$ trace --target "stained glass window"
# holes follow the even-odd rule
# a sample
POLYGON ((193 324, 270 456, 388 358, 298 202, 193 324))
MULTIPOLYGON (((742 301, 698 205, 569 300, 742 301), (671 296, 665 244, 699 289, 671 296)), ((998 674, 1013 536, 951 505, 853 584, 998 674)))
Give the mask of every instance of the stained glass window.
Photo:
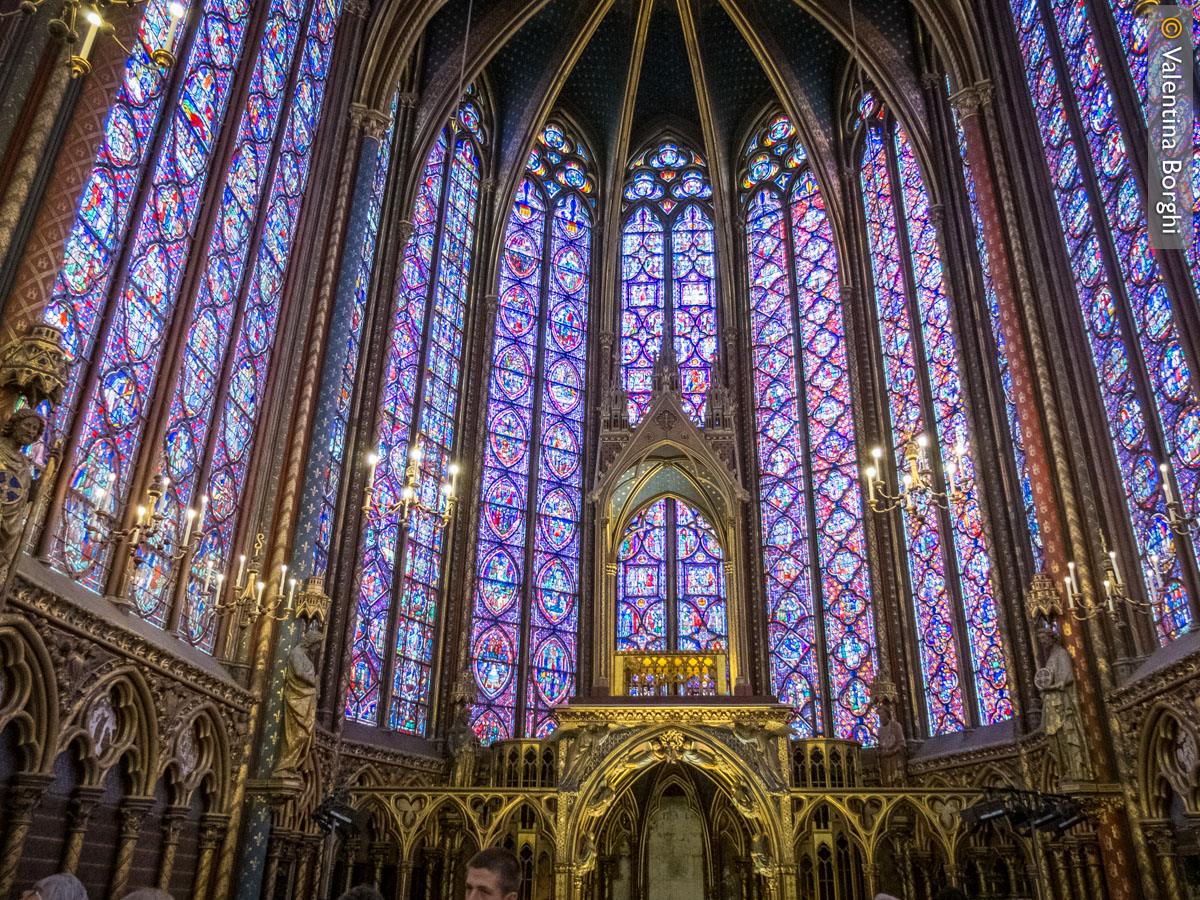
MULTIPOLYGON (((920 169, 904 132, 871 96, 861 104, 863 153, 861 176, 891 422, 895 473, 906 471, 905 444, 919 439, 921 457, 935 459, 939 472, 957 471, 957 491, 948 514, 943 516, 924 493, 902 511, 925 688, 928 724, 933 735, 960 730, 970 724, 960 672, 972 677, 979 722, 989 725, 1012 717, 1005 662, 999 638, 991 563, 985 544, 955 336, 951 321, 939 245, 920 169), (966 628, 961 634, 955 624, 954 605, 961 605, 966 628), (947 565, 953 565, 957 579, 948 579, 947 565)), ((885 456, 877 458, 885 474, 889 469, 885 456)))
POLYGON ((141 615, 160 626, 174 619, 189 642, 212 651, 216 631, 212 610, 214 574, 223 570, 270 360, 285 274, 307 178, 341 6, 339 0, 273 0, 261 10, 263 31, 254 51, 242 56, 252 10, 245 2, 206 2, 198 17, 156 159, 142 186, 148 203, 136 212, 129 203, 147 157, 149 131, 164 103, 157 71, 145 65, 145 47, 165 28, 166 4, 151 1, 87 192, 46 319, 68 328, 71 351, 82 356, 98 347, 92 367, 76 366, 66 407, 79 400, 77 444, 65 470, 69 482, 59 517, 49 522, 52 562, 88 586, 101 591, 109 578, 109 530, 126 520, 126 507, 146 501, 132 497, 134 471, 145 465, 163 490, 153 514, 160 524, 138 547, 130 592, 141 615), (179 371, 163 370, 163 352, 175 330, 184 332, 179 371), (248 70, 245 97, 236 116, 227 109, 240 61, 248 70), (191 240, 206 204, 219 210, 203 249, 191 240), (195 537, 186 577, 179 579, 175 570, 185 530, 195 537), (207 473, 234 447, 241 465, 214 482, 207 473), (229 164, 220 178, 209 178, 228 121, 229 164), (96 229, 97 202, 106 184, 114 188, 103 234, 96 229), (129 262, 120 282, 112 281, 112 249, 124 242, 129 262), (146 425, 159 408, 166 412, 166 433, 147 442, 146 425), (194 297, 182 289, 183 275, 194 257, 201 257, 194 297), (110 325, 98 327, 105 305, 110 325))
POLYGON ((93 589, 103 588, 108 555, 103 530, 96 527, 96 515, 112 516, 123 510, 140 438, 139 424, 147 405, 190 244, 189 237, 204 195, 212 155, 218 141, 249 18, 249 4, 211 1, 206 4, 181 73, 179 92, 165 125, 165 135, 150 177, 149 202, 137 212, 131 237, 124 230, 122 221, 135 214, 130 205, 162 103, 164 72, 140 59, 151 33, 161 33, 166 3, 149 7, 120 95, 109 116, 105 138, 65 252, 64 266, 45 314, 48 321, 65 329, 67 350, 76 359, 93 358, 97 339, 103 342, 93 366, 75 365, 62 408, 68 416, 80 398, 85 376, 93 380, 81 413, 79 444, 66 466, 69 481, 60 521, 49 523, 54 532, 51 559, 93 589), (127 243, 129 262, 123 284, 112 284, 116 250, 127 243), (109 303, 115 306, 106 334, 100 334, 101 314, 109 303), (141 97, 151 91, 150 107, 130 100, 141 97))
POLYGON ((871 743, 875 729, 867 689, 875 674, 875 639, 852 409, 836 250, 822 195, 795 130, 785 116, 775 116, 756 137, 746 157, 741 196, 745 210, 760 498, 772 680, 775 695, 795 708, 793 727, 798 736, 810 737, 825 733, 825 705, 836 736, 871 743))
MULTIPOLYGON (((1090 14, 1086 4, 1054 0, 1011 0, 1014 22, 1048 166, 1072 275, 1137 545, 1144 585, 1154 602, 1160 640, 1169 641, 1189 629, 1191 616, 1177 555, 1182 549, 1169 532, 1158 460, 1169 459, 1187 515, 1200 513, 1200 402, 1182 344, 1175 304, 1181 302, 1165 285, 1159 260, 1149 246, 1144 200, 1115 107, 1117 103, 1105 58, 1099 48, 1093 25, 1108 22, 1102 5, 1090 14), (1085 186, 1091 180, 1099 189, 1094 197, 1085 186), (1147 397, 1138 382, 1149 386, 1147 397)), ((1123 10, 1114 10, 1137 93, 1145 93, 1145 38, 1123 10)))
POLYGON ((651 397, 654 367, 664 340, 670 341, 675 352, 685 409, 697 424, 704 425, 707 394, 717 350, 714 232, 711 217, 711 190, 704 161, 698 154, 667 140, 639 155, 631 164, 623 196, 621 346, 622 385, 627 393, 630 422, 635 425, 645 412, 651 397))
POLYGON ((401 263, 379 413, 377 455, 364 524, 346 710, 347 718, 417 734, 425 733, 437 591, 441 573, 447 498, 445 489, 457 473, 449 458, 454 441, 464 324, 479 200, 481 143, 484 133, 477 95, 472 87, 460 105, 457 128, 443 128, 429 151, 410 217, 413 229, 401 263))
POLYGON ((617 652, 642 650, 696 652, 721 651, 727 647, 728 633, 723 550, 713 526, 701 513, 677 498, 662 498, 639 510, 628 523, 617 552, 617 623, 616 646, 617 652))
POLYGON ((509 216, 504 239, 489 389, 471 640, 471 665, 480 692, 471 721, 484 743, 522 735, 543 737, 554 727, 549 712, 567 698, 576 670, 578 578, 587 312, 594 184, 586 158, 564 128, 552 123, 544 129, 530 157, 509 216))

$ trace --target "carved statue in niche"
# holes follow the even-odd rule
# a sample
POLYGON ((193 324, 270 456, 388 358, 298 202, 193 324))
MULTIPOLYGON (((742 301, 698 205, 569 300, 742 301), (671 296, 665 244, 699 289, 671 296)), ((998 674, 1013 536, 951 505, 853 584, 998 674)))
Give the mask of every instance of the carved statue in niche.
POLYGON ((735 721, 732 726, 733 735, 743 748, 742 756, 760 776, 769 791, 778 791, 786 788, 786 784, 781 774, 774 739, 788 734, 789 730, 786 726, 775 725, 766 727, 743 721, 735 721))
POLYGON ((469 702, 463 700, 458 703, 448 736, 448 747, 452 761, 451 778, 450 782, 452 787, 470 787, 474 782, 476 760, 479 744, 479 739, 470 723, 471 706, 469 702))
POLYGON ((113 705, 111 696, 105 695, 96 702, 89 714, 87 722, 87 729, 92 741, 94 754, 98 757, 102 757, 111 748, 113 741, 117 739, 120 732, 120 724, 117 712, 113 705))
POLYGON ((19 553, 21 539, 28 510, 32 473, 31 462, 21 449, 37 441, 43 432, 44 422, 42 417, 29 408, 15 411, 0 432, 0 569, 5 575, 19 553))
POLYGON ((773 873, 768 839, 764 833, 758 832, 751 838, 750 855, 753 866, 756 873, 765 877, 771 877, 773 873))
POLYGON ((314 627, 304 632, 289 654, 283 697, 283 725, 278 756, 273 772, 273 778, 294 781, 301 779, 300 770, 311 748, 316 717, 318 679, 316 661, 322 639, 321 631, 314 627))
POLYGON ((562 773, 559 784, 567 788, 577 786, 598 761, 598 751, 601 740, 610 727, 603 724, 587 724, 575 731, 571 740, 562 742, 566 745, 561 751, 564 757, 562 773))
POLYGON ((908 749, 902 725, 894 718, 890 702, 885 701, 878 705, 879 725, 879 734, 878 755, 881 781, 884 787, 902 786, 906 783, 908 749))
POLYGON ((1050 751, 1056 761, 1061 779, 1076 781, 1088 780, 1090 771, 1088 757, 1076 695, 1072 660, 1057 631, 1047 627, 1037 631, 1037 642, 1046 654, 1045 664, 1035 673, 1034 681, 1042 700, 1042 728, 1047 736, 1050 751))

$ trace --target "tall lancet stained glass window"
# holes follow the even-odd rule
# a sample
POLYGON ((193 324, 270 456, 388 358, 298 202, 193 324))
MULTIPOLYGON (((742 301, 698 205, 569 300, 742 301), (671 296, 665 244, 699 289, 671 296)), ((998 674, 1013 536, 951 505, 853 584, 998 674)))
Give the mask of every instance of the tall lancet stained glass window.
POLYGON ((918 441, 920 458, 947 479, 938 486, 948 490, 955 479, 949 510, 940 510, 924 492, 901 511, 930 733, 954 732, 974 724, 992 724, 1012 717, 1005 657, 1000 640, 991 560, 986 546, 958 350, 942 266, 940 246, 920 168, 907 136, 870 93, 860 101, 861 179, 890 417, 892 454, 875 450, 876 464, 894 486, 909 465, 904 456, 907 442, 918 441))
POLYGON ((715 254, 710 185, 702 156, 672 141, 663 141, 642 153, 631 162, 623 193, 622 236, 621 374, 631 424, 636 424, 647 409, 652 391, 654 367, 664 341, 670 341, 675 353, 685 410, 697 424, 704 424, 708 388, 717 351, 715 254))
POLYGON ((1009 0, 1019 48, 1045 155, 1071 276, 1124 491, 1144 589, 1154 604, 1159 640, 1166 643, 1188 630, 1192 620, 1181 558, 1185 553, 1195 563, 1196 547, 1188 538, 1173 538, 1168 525, 1167 492, 1182 502, 1185 516, 1200 514, 1200 404, 1195 367, 1197 340, 1183 327, 1179 311, 1195 303, 1197 264, 1194 249, 1184 259, 1187 276, 1168 281, 1163 264, 1175 251, 1154 251, 1149 243, 1144 189, 1135 170, 1141 153, 1132 141, 1145 138, 1145 116, 1123 122, 1119 112, 1129 84, 1122 71, 1128 66, 1134 87, 1129 108, 1144 109, 1146 70, 1144 26, 1133 21, 1126 4, 1056 0, 1009 0), (1169 479, 1165 484, 1159 466, 1169 462, 1169 479), (1117 40, 1102 41, 1102 32, 1112 32, 1117 40), (1122 56, 1110 53, 1113 46, 1124 48, 1122 56))
POLYGON ((66 496, 47 518, 51 562, 96 591, 113 584, 113 533, 125 526, 139 537, 131 591, 139 614, 205 649, 213 650, 215 573, 224 570, 272 352, 285 275, 298 223, 341 10, 340 0, 274 0, 261 6, 231 1, 193 4, 188 13, 178 92, 154 101, 165 108, 156 158, 148 152, 154 119, 145 103, 159 76, 145 68, 142 57, 147 29, 162 29, 163 5, 151 0, 143 22, 143 38, 127 68, 127 84, 114 107, 46 319, 67 329, 71 351, 93 363, 75 367, 64 406, 79 432, 65 463, 66 496), (167 365, 162 352, 175 334, 183 340, 183 359, 177 369, 167 365), (247 71, 247 94, 235 108, 229 106, 239 66, 247 71), (214 479, 213 460, 235 455, 239 464, 214 479), (217 210, 209 234, 196 233, 204 209, 217 210), (230 145, 226 169, 212 172, 223 140, 230 145), (148 200, 136 210, 127 201, 138 184, 148 200), (129 265, 118 271, 114 249, 124 243, 129 265), (243 39, 255 30, 255 17, 262 17, 262 37, 251 45, 243 39), (148 484, 156 486, 156 508, 145 507, 148 484), (199 274, 184 286, 184 270, 195 263, 199 274), (149 433, 151 421, 166 421, 165 431, 149 433), (147 471, 147 484, 134 484, 136 471, 147 471), (179 558, 190 561, 189 569, 175 570, 179 558))
POLYGON ((576 672, 586 337, 594 187, 587 154, 567 129, 552 123, 543 130, 530 156, 507 222, 500 264, 500 282, 489 385, 469 660, 479 692, 471 720, 483 742, 522 736, 544 737, 553 727, 549 711, 568 697, 576 672))
POLYGON ((442 128, 427 156, 411 211, 412 232, 401 260, 378 417, 377 438, 361 544, 346 716, 354 721, 424 735, 429 702, 433 641, 448 503, 445 487, 453 483, 458 470, 450 458, 455 440, 465 321, 477 223, 484 129, 480 100, 472 88, 460 105, 455 126, 442 128))
POLYGON ((875 676, 875 639, 860 487, 857 478, 856 439, 836 248, 822 195, 794 127, 785 116, 776 116, 753 138, 746 154, 741 194, 745 218, 760 501, 773 693, 796 710, 792 725, 799 736, 829 735, 871 743, 876 723, 869 709, 868 687, 875 676))
POLYGON ((728 631, 723 550, 714 527, 703 514, 682 500, 668 497, 656 500, 637 512, 626 526, 617 553, 617 623, 616 646, 617 652, 644 651, 717 652, 728 648, 728 631))

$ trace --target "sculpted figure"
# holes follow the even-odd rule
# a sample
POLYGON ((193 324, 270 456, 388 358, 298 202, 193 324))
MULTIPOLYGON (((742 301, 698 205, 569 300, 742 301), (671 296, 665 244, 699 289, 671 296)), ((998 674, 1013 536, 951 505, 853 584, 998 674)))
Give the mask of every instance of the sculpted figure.
POLYGON ((289 654, 283 698, 283 724, 279 752, 272 777, 297 781, 300 777, 300 769, 311 748, 316 717, 318 677, 314 660, 321 642, 321 632, 315 629, 305 632, 289 654))
POLYGON ((884 701, 879 707, 879 746, 878 753, 881 781, 885 787, 901 786, 905 783, 907 774, 907 760, 908 750, 903 728, 893 716, 890 704, 884 701))
POLYGON ((607 726, 591 724, 581 727, 574 735, 573 739, 566 743, 565 756, 560 784, 565 787, 577 786, 594 766, 597 761, 596 754, 602 737, 607 730, 607 726))
POLYGON ((756 873, 765 877, 771 877, 773 873, 768 839, 764 833, 760 832, 752 836, 750 850, 751 860, 756 873))
POLYGON ((1060 777, 1066 780, 1088 780, 1090 771, 1088 757, 1076 695, 1072 660, 1057 631, 1045 627, 1037 632, 1038 644, 1046 654, 1046 662, 1035 674, 1035 685, 1041 693, 1042 705, 1042 726, 1048 738, 1049 749, 1058 764, 1060 777))
POLYGON ((42 417, 30 409, 24 408, 14 412, 0 433, 0 570, 6 573, 18 554, 28 506, 32 476, 31 462, 21 449, 34 442, 41 436, 44 425, 42 417))
POLYGON ((470 704, 463 702, 458 707, 450 730, 448 743, 452 760, 451 785, 455 787, 470 787, 474 782, 474 775, 479 739, 470 723, 470 704))

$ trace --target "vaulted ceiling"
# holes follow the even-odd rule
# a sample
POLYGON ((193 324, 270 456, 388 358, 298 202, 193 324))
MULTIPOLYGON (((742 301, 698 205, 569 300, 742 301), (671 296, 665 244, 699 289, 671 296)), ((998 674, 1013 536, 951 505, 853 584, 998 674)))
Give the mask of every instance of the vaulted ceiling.
POLYGON ((931 36, 951 70, 970 79, 970 43, 960 0, 440 0, 380 0, 359 91, 361 100, 379 108, 399 80, 404 60, 417 59, 406 88, 418 94, 416 145, 427 145, 455 103, 461 80, 485 84, 494 110, 499 176, 505 182, 521 168, 538 129, 552 109, 566 113, 591 147, 602 175, 617 179, 627 157, 666 128, 692 141, 713 163, 731 172, 759 115, 769 106, 782 105, 802 131, 815 166, 836 181, 832 149, 838 138, 838 102, 853 59, 920 143, 925 129, 920 113, 919 62, 922 36, 931 36))

